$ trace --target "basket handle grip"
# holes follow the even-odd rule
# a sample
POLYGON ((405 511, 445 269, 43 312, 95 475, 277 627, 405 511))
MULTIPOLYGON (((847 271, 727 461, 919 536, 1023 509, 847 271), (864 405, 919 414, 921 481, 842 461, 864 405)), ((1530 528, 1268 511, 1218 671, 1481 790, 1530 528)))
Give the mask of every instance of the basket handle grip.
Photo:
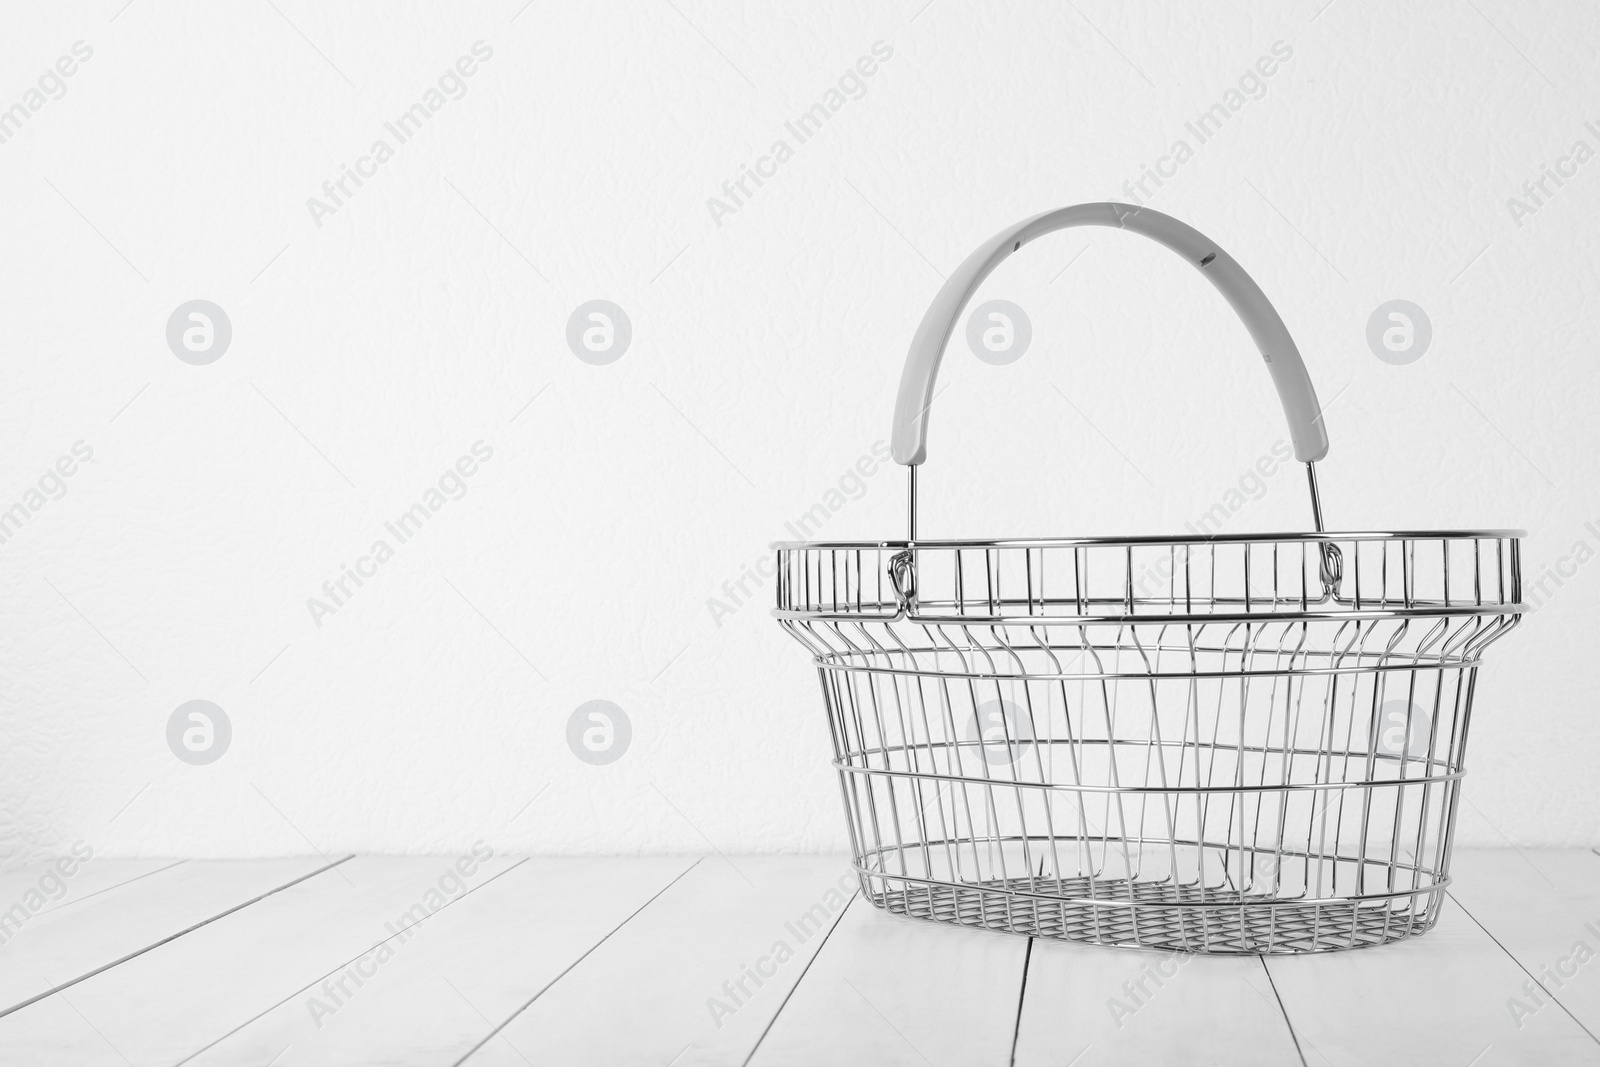
POLYGON ((1179 254, 1201 270, 1229 302, 1266 360, 1287 419, 1296 459, 1307 464, 1323 458, 1329 445, 1317 397, 1303 361, 1285 325, 1260 288, 1231 256, 1200 232, 1171 217, 1147 208, 1107 202, 1082 204, 1039 214, 998 233, 967 257, 945 283, 921 321, 912 341, 898 392, 892 438, 892 457, 900 464, 915 467, 926 458, 927 418, 942 355, 959 317, 979 284, 1008 256, 1026 242, 1057 230, 1086 225, 1108 226, 1143 234, 1179 254))

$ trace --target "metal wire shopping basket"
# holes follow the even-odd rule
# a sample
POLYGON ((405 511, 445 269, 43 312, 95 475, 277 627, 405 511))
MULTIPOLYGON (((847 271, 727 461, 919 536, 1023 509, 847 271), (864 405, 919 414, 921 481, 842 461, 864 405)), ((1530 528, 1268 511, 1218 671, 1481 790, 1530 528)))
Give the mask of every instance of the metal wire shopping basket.
POLYGON ((1446 887, 1473 690, 1482 651, 1520 620, 1519 531, 1326 533, 1313 465, 1328 449, 1319 405, 1299 353, 1275 310, 1241 267, 1209 239, 1167 215, 1117 204, 1085 204, 1033 217, 994 237, 966 260, 944 286, 916 332, 898 391, 893 457, 910 468, 910 530, 906 541, 778 543, 777 619, 815 656, 861 890, 879 908, 919 918, 1072 941, 1221 953, 1311 952, 1381 944, 1427 931, 1437 920, 1446 887), (1195 263, 1236 309, 1268 363, 1311 486, 1313 533, 1100 539, 918 540, 915 474, 925 455, 926 417, 943 348, 974 289, 1003 258, 1037 236, 1075 225, 1108 225, 1146 235, 1195 263))

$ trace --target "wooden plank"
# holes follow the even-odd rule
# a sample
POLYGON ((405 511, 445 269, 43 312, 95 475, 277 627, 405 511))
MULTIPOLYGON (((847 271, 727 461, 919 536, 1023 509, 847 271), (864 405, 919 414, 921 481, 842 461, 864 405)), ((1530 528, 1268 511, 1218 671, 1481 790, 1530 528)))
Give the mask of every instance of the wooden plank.
POLYGON ((1014 1058, 1017 1067, 1143 1063, 1278 1067, 1300 1063, 1292 1035, 1260 959, 1123 949, 1035 940, 1031 951, 1014 1058))
POLYGON ((329 973, 337 974, 408 929, 457 904, 521 860, 512 856, 480 853, 463 857, 358 857, 339 866, 340 877, 314 877, 0 1019, 0 1062, 35 1063, 71 1062, 82 1067, 136 1063, 173 1064, 191 1056, 320 982, 329 973))
POLYGON ((1358 1067, 1431 1063, 1499 1067, 1503 1065, 1600 1064, 1600 1047, 1567 1013, 1552 1007, 1516 1024, 1506 1002, 1519 994, 1526 975, 1514 960, 1460 908, 1446 905, 1437 926, 1425 935, 1390 945, 1313 956, 1268 958, 1267 966, 1308 1063, 1358 1067))
MULTIPOLYGON (((534 859, 523 863, 453 907, 439 912, 372 967, 360 986, 347 981, 343 994, 332 979, 276 1008, 188 1062, 199 1067, 219 1065, 298 1067, 317 1064, 394 1063, 451 1064, 485 1041, 507 1039, 492 1035, 693 865, 684 857, 534 859)), ((621 1021, 626 1009, 593 1005, 589 1017, 621 1021)), ((538 1050, 523 1049, 531 1061, 538 1050)))
POLYGON ((856 882, 845 857, 769 856, 705 859, 503 1029, 504 1041, 491 1041, 467 1060, 467 1067, 526 1067, 518 1049, 545 1063, 697 1067, 743 1064, 854 893, 856 882), (625 1014, 627 1025, 615 1025, 616 1011, 625 1014))
POLYGON ((9 940, 15 931, 28 924, 34 916, 82 901, 100 893, 184 862, 173 859, 109 859, 91 855, 87 860, 68 855, 58 859, 0 873, 0 945, 9 940))
POLYGON ((1011 1052, 1028 946, 1026 938, 983 930, 956 927, 889 915, 858 898, 851 903, 757 1049, 751 1063, 757 1067, 857 1063, 884 1064, 1005 1064, 1011 1052))
MULTIPOLYGON (((15 997, 62 982, 58 970, 87 977, 0 1018, 0 1063, 171 1064, 232 1030, 189 1062, 204 1064, 456 1063, 485 1067, 537 1062, 688 1065, 753 1063, 1007 1064, 1152 1062, 1299 1063, 1286 1012, 1307 1064, 1600 1064, 1600 1045, 1585 1028, 1600 1012, 1600 857, 1581 851, 1458 853, 1454 896, 1435 932, 1395 946, 1308 957, 1187 958, 1042 942, 885 916, 858 900, 840 914, 825 897, 844 861, 813 857, 670 859, 532 860, 471 887, 398 940, 386 928, 442 869, 443 858, 354 860, 306 879, 322 860, 87 865, 62 896, 30 916, 0 953, 0 992, 15 997), (393 955, 358 986, 348 976, 352 963, 380 943, 393 943, 393 955), (1534 1002, 1528 970, 1545 984, 1534 1002), (811 913, 803 939, 792 928, 811 913), (762 984, 749 975, 765 959, 762 984), (776 961, 779 940, 793 952, 776 961)), ((0 874, 0 892, 36 885, 44 866, 0 874)))
POLYGON ((196 861, 177 865, 86 898, 75 905, 42 912, 32 917, 0 951, 0 1018, 60 988, 68 988, 105 969, 122 962, 329 867, 329 863, 317 856, 253 861, 196 861))
POLYGON ((1524 980, 1539 984, 1510 993, 1504 1012, 1524 1023, 1532 1013, 1567 1011, 1592 1035, 1600 1035, 1600 857, 1586 849, 1517 852, 1509 850, 1460 850, 1452 860, 1453 902, 1488 932, 1525 970, 1524 980))

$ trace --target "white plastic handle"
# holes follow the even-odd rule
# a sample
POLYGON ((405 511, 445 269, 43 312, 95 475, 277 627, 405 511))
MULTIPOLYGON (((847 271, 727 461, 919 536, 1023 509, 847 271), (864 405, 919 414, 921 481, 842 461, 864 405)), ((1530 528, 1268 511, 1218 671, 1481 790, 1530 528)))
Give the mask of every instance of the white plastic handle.
POLYGON ((973 252, 945 283, 917 329, 908 354, 898 394, 892 441, 892 457, 903 466, 922 464, 926 455, 927 416, 943 352, 962 312, 978 285, 1009 255, 1030 240, 1061 229, 1087 225, 1109 226, 1142 234, 1177 252, 1204 273, 1233 307, 1266 360, 1288 422, 1296 459, 1311 464, 1327 453, 1328 441, 1316 395, 1303 361, 1282 320, 1258 286, 1233 258, 1202 234, 1174 218, 1149 209, 1111 202, 1082 204, 1040 214, 999 233, 973 252))

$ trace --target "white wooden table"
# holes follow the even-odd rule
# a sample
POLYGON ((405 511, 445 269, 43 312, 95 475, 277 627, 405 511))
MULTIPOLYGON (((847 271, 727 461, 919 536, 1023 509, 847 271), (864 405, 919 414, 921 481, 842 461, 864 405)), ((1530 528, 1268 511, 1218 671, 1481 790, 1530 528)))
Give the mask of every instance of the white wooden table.
POLYGON ((0 925, 0 1065, 235 1065, 802 1064, 1054 1064, 1437 1064, 1458 1067, 1600 1063, 1600 855, 1576 850, 1459 852, 1451 903, 1433 933, 1401 945, 1305 958, 1192 958, 1180 966, 1161 954, 1090 948, 938 926, 884 915, 836 888, 847 868, 839 857, 465 858, 344 857, 243 861, 87 860, 65 878, 43 866, 0 874, 0 925))

